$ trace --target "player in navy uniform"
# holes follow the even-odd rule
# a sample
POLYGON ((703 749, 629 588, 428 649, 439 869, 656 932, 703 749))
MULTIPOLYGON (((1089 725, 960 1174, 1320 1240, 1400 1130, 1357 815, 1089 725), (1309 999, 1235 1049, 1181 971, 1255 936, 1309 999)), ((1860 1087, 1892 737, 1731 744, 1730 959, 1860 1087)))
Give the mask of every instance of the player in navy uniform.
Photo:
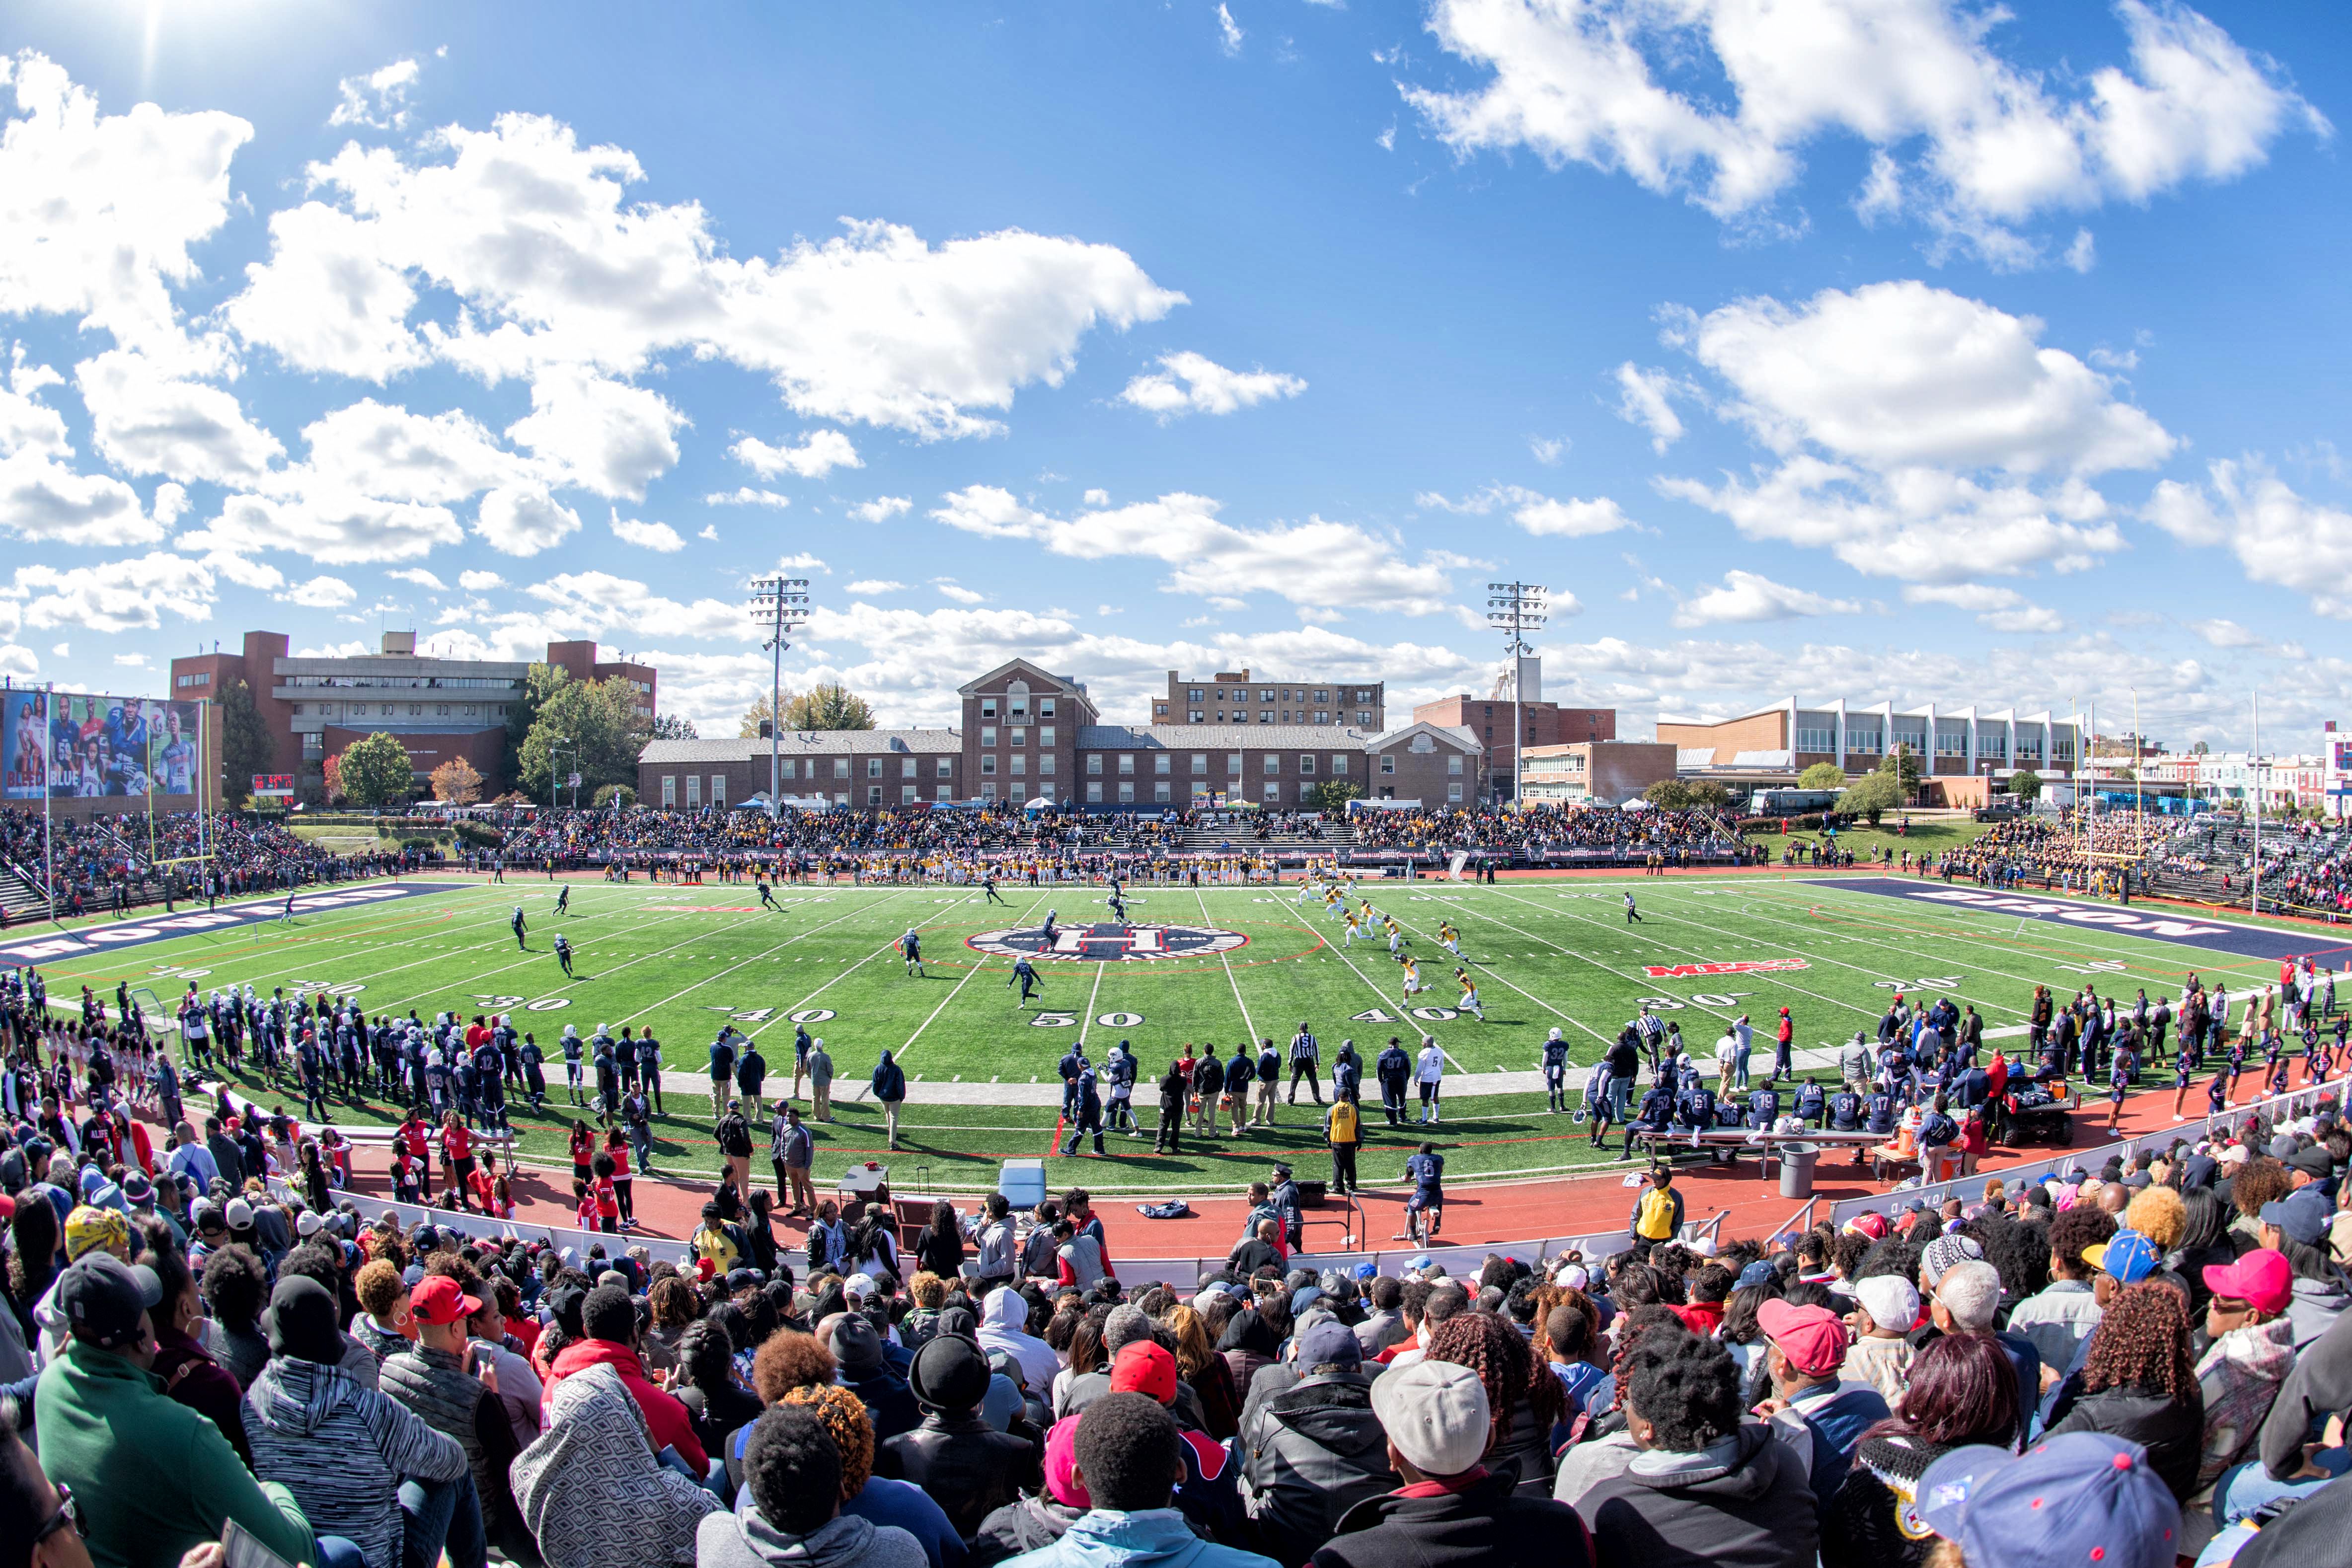
POLYGON ((560 933, 554 937, 553 951, 566 977, 573 977, 571 946, 566 938, 560 933))
POLYGON ((899 941, 907 973, 920 977, 928 977, 922 960, 919 930, 910 926, 899 941))
POLYGON ((1049 908, 1041 930, 1045 946, 1050 948, 1053 944, 1056 935, 1057 910, 1049 908))
POLYGON ((997 880, 992 871, 983 875, 982 885, 985 897, 984 902, 1009 905, 1008 902, 1002 897, 997 889, 997 880))
POLYGON ((765 907, 771 909, 781 909, 781 905, 774 900, 770 884, 763 874, 757 880, 757 892, 761 904, 765 907))
POLYGON ((1548 1111, 1555 1113, 1567 1112, 1565 1075, 1568 1063, 1569 1049, 1559 1027, 1552 1027, 1542 1048, 1541 1064, 1548 1092, 1548 1111))
POLYGON ((523 906, 518 905, 514 907, 510 922, 510 925, 518 943, 519 949, 528 951, 526 936, 526 919, 523 906))
POLYGON ((1016 1005, 1025 1005, 1031 998, 1033 990, 1042 990, 1042 983, 1026 955, 1016 957, 1011 976, 1008 980, 1008 988, 1018 984, 1020 995, 1016 1005))
POLYGON ((559 895, 554 907, 554 913, 561 915, 568 915, 569 884, 565 884, 559 890, 559 895))

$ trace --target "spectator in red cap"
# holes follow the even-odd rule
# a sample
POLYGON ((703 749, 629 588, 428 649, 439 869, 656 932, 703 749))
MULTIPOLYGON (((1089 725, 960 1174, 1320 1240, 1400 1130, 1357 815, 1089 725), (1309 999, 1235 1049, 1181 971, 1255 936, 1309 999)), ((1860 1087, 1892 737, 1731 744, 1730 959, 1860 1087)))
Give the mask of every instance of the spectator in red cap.
POLYGON ((2257 1248, 2227 1266, 2208 1266, 2202 1270, 2204 1281, 2213 1293, 2205 1318, 2210 1345, 2195 1368, 2204 1405, 2204 1444, 2199 1474, 2200 1486, 2212 1484, 2229 1467, 2252 1455, 2263 1423, 2294 1365, 2293 1325, 2285 1314, 2293 1295, 2294 1272, 2290 1261, 2279 1251, 2257 1248))
MULTIPOLYGON (((1232 1462, 1230 1451, 1196 1428, 1181 1426, 1180 1445, 1186 1473, 1176 1488, 1173 1504, 1213 1540, 1240 1540, 1246 1528, 1238 1490, 1239 1467, 1232 1462)), ((1177 1400, 1181 1379, 1173 1353, 1152 1338, 1129 1343, 1116 1354, 1110 1371, 1110 1393, 1139 1393, 1172 1410, 1177 1400)))
POLYGON ((1838 1494, 1864 1433, 1893 1414, 1882 1394, 1866 1384, 1843 1381, 1841 1376, 1852 1337, 1845 1322, 1827 1307, 1768 1299, 1758 1306, 1758 1322, 1767 1340, 1766 1363, 1774 1395, 1757 1408, 1801 1463, 1816 1498, 1824 1507, 1838 1494))

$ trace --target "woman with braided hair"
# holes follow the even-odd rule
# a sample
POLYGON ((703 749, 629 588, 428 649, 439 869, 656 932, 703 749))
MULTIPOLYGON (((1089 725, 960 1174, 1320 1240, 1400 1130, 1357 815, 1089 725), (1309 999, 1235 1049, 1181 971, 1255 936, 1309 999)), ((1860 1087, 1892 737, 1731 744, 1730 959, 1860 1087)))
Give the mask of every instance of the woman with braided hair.
POLYGON ((2183 1503, 2196 1491, 2203 1434, 2203 1401, 2189 1347, 2189 1325, 2182 1292, 2169 1283, 2149 1281, 2123 1288, 2110 1301, 2091 1339, 2078 1394, 2070 1401, 2062 1397, 2043 1435, 2045 1438, 2072 1431, 2101 1432, 2138 1443, 2147 1449, 2149 1465, 2183 1503))
POLYGON ((1554 1479, 1549 1436, 1565 1408, 1565 1394, 1558 1378, 1537 1361, 1518 1330, 1491 1312, 1471 1311, 1448 1319, 1432 1332, 1426 1360, 1461 1364, 1477 1375, 1486 1390, 1493 1419, 1484 1461, 1489 1469, 1516 1467, 1517 1496, 1549 1498, 1554 1479))

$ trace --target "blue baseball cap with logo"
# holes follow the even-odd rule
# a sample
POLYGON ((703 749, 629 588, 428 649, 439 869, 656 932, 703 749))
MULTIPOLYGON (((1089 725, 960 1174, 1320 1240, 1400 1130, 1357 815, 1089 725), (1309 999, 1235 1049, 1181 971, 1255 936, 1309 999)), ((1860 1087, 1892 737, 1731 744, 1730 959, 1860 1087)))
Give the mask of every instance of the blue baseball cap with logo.
POLYGON ((2159 1252, 2148 1236, 2126 1228, 2116 1231, 2106 1243, 2083 1248, 2083 1258, 2091 1267, 2114 1278, 2121 1285, 2138 1283, 2156 1270, 2161 1260, 2159 1252))
POLYGON ((1969 1563, 2026 1568, 2173 1568, 2179 1550, 2180 1511, 2168 1488, 2149 1466, 2143 1447, 2105 1433, 2064 1433, 2016 1456, 1990 1445, 1964 1445, 1929 1465, 1918 1485, 1911 1509, 1927 1529, 1958 1544, 1969 1563))

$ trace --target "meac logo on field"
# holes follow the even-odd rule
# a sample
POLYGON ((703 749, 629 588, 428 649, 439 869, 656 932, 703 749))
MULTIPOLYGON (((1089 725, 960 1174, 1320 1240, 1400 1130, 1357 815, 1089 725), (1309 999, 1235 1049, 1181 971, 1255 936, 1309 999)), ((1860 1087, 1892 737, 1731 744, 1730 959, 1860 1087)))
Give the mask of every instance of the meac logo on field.
POLYGON ((1673 978, 1750 973, 1803 970, 1809 967, 1808 962, 1801 958, 1776 958, 1770 959, 1644 966, 1645 977, 1653 978, 1673 978))
POLYGON ((1042 927, 1014 928, 980 933, 966 939, 966 946, 980 952, 1035 960, 1088 961, 1138 961, 1202 957, 1228 953, 1244 946, 1249 939, 1241 933, 1208 926, 1103 922, 1060 926, 1048 937, 1042 927))

